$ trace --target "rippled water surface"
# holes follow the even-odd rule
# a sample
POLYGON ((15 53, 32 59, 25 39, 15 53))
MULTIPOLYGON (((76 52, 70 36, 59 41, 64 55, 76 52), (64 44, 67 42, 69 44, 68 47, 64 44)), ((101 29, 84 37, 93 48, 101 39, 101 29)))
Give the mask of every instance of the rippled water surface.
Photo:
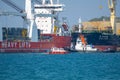
POLYGON ((0 80, 120 80, 120 53, 81 53, 73 53, 62 55, 53 55, 37 53, 32 53, 26 54, 21 53, 17 54, 0 54, 0 80))

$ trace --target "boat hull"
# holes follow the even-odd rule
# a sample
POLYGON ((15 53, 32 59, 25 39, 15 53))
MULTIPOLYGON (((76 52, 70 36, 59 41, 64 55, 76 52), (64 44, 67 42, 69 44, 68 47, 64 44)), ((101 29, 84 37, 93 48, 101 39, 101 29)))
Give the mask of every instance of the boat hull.
POLYGON ((49 54, 67 54, 69 52, 64 51, 66 52, 59 52, 53 51, 55 52, 49 52, 49 54))
POLYGON ((69 51, 73 52, 116 52, 117 47, 115 46, 108 45, 110 46, 104 45, 93 45, 95 49, 96 48, 98 49, 96 50, 79 50, 73 49, 69 51))
POLYGON ((47 39, 45 40, 41 40, 38 42, 23 41, 18 42, 20 41, 0 41, 0 52, 6 52, 8 53, 13 52, 11 53, 16 52, 14 53, 23 52, 46 52, 51 49, 51 47, 65 48, 68 49, 70 48, 71 41, 71 37, 69 36, 62 36, 50 35, 52 36, 52 40, 47 39))
POLYGON ((49 52, 49 54, 65 54, 69 52, 63 48, 52 47, 49 52))
POLYGON ((94 47, 98 49, 99 52, 115 52, 117 48, 117 46, 109 45, 95 45, 94 47))

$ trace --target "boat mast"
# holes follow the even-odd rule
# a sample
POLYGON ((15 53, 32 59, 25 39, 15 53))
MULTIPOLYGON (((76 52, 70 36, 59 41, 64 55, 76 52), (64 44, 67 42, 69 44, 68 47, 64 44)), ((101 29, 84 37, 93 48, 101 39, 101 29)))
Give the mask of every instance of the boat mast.
POLYGON ((110 11, 110 19, 111 25, 113 32, 113 34, 116 34, 116 0, 108 0, 108 4, 110 11))
POLYGON ((82 33, 82 22, 80 17, 79 20, 79 33, 82 33))

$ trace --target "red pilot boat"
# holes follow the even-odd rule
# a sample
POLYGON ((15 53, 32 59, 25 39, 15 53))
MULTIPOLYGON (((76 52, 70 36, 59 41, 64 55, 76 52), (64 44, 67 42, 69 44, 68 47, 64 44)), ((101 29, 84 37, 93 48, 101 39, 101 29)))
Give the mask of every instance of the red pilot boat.
POLYGON ((67 51, 63 48, 58 48, 54 47, 50 49, 52 50, 49 51, 49 54, 65 54, 69 52, 67 51))

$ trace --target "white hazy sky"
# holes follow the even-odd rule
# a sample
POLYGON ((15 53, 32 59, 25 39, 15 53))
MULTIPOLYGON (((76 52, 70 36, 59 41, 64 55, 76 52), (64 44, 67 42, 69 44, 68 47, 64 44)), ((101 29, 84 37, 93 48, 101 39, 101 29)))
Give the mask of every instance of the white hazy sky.
MULTIPOLYGON (((60 3, 65 4, 65 8, 63 12, 61 14, 60 12, 60 17, 58 18, 67 17, 69 25, 71 26, 78 23, 78 20, 80 16, 82 20, 83 21, 87 21, 93 18, 97 18, 103 16, 109 16, 110 14, 110 12, 108 8, 108 0, 60 0, 60 3), (101 6, 102 6, 102 8, 98 8, 101 6)), ((2 20, 4 25, 10 24, 5 21, 9 19, 7 18, 11 19, 15 19, 14 20, 10 22, 13 23, 15 22, 17 23, 13 25, 13 24, 10 25, 13 26, 22 26, 20 22, 22 20, 20 17, 8 17, 4 20, 2 20)), ((11 11, 11 8, 5 4, 0 0, 0 10, 7 10, 11 11)), ((22 8, 24 9, 24 4, 25 0, 10 0, 12 1, 22 8)), ((120 17, 120 0, 117 0, 116 12, 116 16, 120 17)), ((1 18, 0 20, 1 22, 1 18)))

